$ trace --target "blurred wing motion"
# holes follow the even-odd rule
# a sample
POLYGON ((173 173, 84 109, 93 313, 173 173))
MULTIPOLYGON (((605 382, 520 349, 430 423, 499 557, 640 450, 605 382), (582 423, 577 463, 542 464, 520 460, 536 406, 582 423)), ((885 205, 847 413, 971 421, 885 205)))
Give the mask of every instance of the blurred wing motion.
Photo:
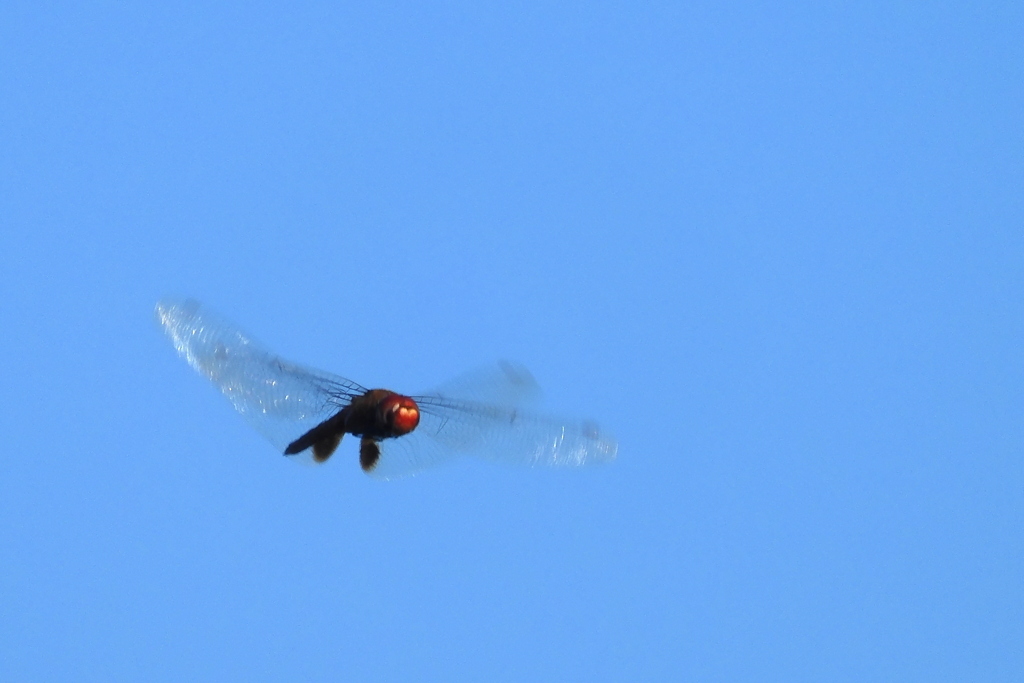
MULTIPOLYGON (((526 369, 505 363, 462 376, 432 392, 414 398, 420 409, 420 423, 412 433, 380 441, 381 458, 370 475, 384 480, 406 476, 460 454, 472 454, 511 463, 553 466, 578 466, 615 459, 617 443, 590 422, 561 420, 524 411, 523 407, 540 394, 537 385, 526 369)), ((265 350, 244 332, 191 299, 183 302, 163 301, 156 306, 157 318, 179 353, 195 370, 212 381, 251 425, 282 452, 290 442, 333 415, 368 390, 355 382, 315 369, 293 364, 265 350)))
POLYGON ((523 411, 517 406, 480 403, 462 400, 452 395, 413 396, 420 408, 421 422, 415 431, 403 437, 382 442, 380 464, 368 474, 376 478, 390 479, 408 475, 456 454, 469 454, 499 461, 532 466, 575 467, 614 460, 617 453, 617 443, 608 435, 600 433, 596 425, 591 422, 564 420, 523 411))
POLYGON ((157 318, 180 355, 199 373, 216 385, 248 423, 264 436, 281 452, 296 437, 334 414, 366 389, 346 379, 291 363, 267 351, 246 333, 193 300, 180 302, 162 301, 156 307, 157 318))

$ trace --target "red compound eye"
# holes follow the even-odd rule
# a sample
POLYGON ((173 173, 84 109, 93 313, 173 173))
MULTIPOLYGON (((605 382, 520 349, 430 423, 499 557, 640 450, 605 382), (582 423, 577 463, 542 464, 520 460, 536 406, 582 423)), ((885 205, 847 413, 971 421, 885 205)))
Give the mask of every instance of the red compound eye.
POLYGON ((414 400, 404 396, 394 395, 385 399, 382 409, 395 436, 404 435, 414 430, 419 423, 420 418, 419 409, 414 400))

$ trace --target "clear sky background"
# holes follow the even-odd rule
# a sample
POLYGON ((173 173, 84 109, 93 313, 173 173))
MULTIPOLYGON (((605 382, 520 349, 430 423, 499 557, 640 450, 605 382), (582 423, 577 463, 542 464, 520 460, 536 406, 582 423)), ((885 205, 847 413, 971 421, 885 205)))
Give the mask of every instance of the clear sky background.
POLYGON ((0 489, 0 680, 368 680, 1021 681, 1024 672, 1024 7, 1021 3, 699 4, 481 3, 40 3, 9 0, 0 6, 0 304, 3 402, 0 489), (157 299, 196 296, 285 356, 370 384, 414 393, 500 357, 525 363, 543 386, 547 410, 596 420, 621 441, 616 463, 580 471, 529 470, 466 459, 401 482, 379 483, 360 473, 352 441, 320 470, 283 459, 174 353, 152 318, 157 299))

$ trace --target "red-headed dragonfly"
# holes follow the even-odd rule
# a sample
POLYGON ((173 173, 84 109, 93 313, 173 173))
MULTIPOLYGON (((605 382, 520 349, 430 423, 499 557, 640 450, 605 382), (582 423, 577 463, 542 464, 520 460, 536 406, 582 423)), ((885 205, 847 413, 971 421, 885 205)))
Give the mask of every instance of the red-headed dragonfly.
POLYGON ((360 465, 369 475, 385 479, 408 475, 463 452, 505 461, 530 465, 579 466, 615 459, 617 443, 589 421, 562 420, 524 411, 521 407, 538 394, 538 387, 526 369, 506 363, 464 376, 432 392, 410 397, 385 389, 367 389, 347 379, 289 362, 267 351, 244 332, 195 301, 161 301, 156 308, 157 319, 181 356, 198 372, 215 384, 249 423, 284 454, 316 463, 327 461, 347 433, 360 438, 360 465))

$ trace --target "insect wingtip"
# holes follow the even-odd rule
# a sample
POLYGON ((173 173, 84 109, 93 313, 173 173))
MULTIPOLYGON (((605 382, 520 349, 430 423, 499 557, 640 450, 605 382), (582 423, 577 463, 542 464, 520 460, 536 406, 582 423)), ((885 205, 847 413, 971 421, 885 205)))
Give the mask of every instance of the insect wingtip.
POLYGON ((179 321, 189 319, 195 316, 200 308, 200 304, 197 300, 190 298, 181 299, 169 297, 166 297, 159 300, 155 305, 154 310, 154 314, 157 320, 165 329, 179 321))
POLYGON ((596 423, 590 422, 585 422, 583 429, 584 435, 593 442, 593 446, 591 450, 597 461, 608 462, 615 460, 617 456, 618 446, 617 440, 611 435, 607 433, 601 432, 596 423))

